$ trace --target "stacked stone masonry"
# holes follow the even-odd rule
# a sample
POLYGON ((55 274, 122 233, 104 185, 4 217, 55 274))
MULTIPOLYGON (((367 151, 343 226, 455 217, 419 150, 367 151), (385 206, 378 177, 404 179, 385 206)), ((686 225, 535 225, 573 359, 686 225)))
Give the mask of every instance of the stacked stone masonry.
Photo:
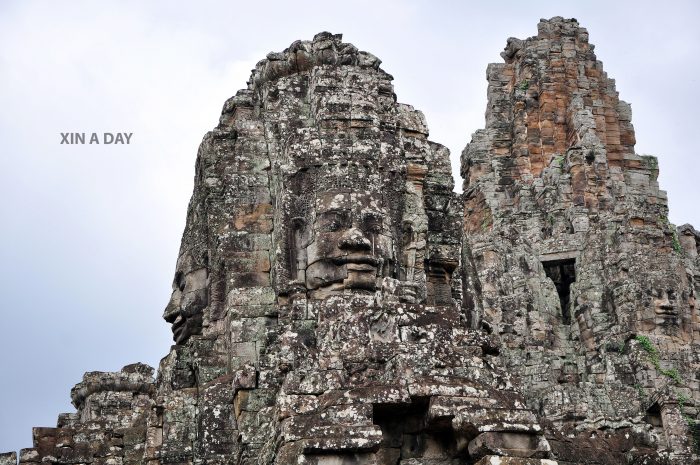
POLYGON ((204 137, 196 161, 195 182, 165 320, 172 324, 174 344, 157 371, 137 363, 114 373, 90 372, 70 393, 77 412, 60 415, 56 428, 34 428, 32 448, 0 456, 0 465, 67 464, 116 465, 204 464, 549 465, 700 463, 698 437, 700 319, 695 301, 700 286, 699 233, 689 224, 677 229, 667 221, 667 199, 657 182, 657 159, 635 154, 630 105, 623 102, 595 56, 586 31, 575 21, 557 17, 539 22, 537 37, 508 40, 502 63, 489 65, 486 128, 476 132, 462 154, 463 194, 455 194, 447 148, 429 140, 425 117, 411 106, 397 103, 391 76, 381 69, 379 59, 326 32, 258 62, 246 87, 225 103, 218 126, 204 137))

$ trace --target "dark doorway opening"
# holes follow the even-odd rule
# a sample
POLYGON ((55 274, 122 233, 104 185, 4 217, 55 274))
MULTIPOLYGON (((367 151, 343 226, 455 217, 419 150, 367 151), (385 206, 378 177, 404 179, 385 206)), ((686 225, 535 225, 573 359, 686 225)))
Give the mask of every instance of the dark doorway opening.
POLYGON ((571 320, 570 301, 570 288, 572 283, 576 281, 575 258, 566 259, 547 261, 542 262, 546 275, 553 281, 559 297, 563 323, 570 324, 571 320))
POLYGON ((373 423, 381 427, 382 433, 382 441, 378 454, 381 464, 416 463, 425 463, 420 459, 427 458, 426 463, 455 463, 454 458, 464 458, 466 450, 460 450, 451 423, 451 419, 430 420, 428 414, 430 398, 426 397, 411 399, 411 403, 393 404, 373 404, 373 423))
POLYGON ((653 403, 647 410, 644 420, 649 424, 657 428, 663 428, 663 426, 660 408, 657 402, 653 403))

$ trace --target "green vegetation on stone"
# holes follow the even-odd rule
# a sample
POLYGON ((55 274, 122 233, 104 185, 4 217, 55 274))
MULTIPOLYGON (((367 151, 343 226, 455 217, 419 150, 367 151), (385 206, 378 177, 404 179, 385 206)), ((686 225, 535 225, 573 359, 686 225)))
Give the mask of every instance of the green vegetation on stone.
POLYGON ((679 239, 677 231, 674 225, 670 223, 667 217, 663 217, 659 219, 662 226, 669 230, 671 234, 672 248, 677 254, 682 254, 682 248, 679 239))
POLYGON ((658 372, 666 377, 670 378, 678 384, 682 384, 682 379, 677 369, 675 368, 665 369, 661 368, 660 364, 659 351, 648 337, 643 335, 637 335, 635 338, 645 352, 649 355, 649 359, 658 372))

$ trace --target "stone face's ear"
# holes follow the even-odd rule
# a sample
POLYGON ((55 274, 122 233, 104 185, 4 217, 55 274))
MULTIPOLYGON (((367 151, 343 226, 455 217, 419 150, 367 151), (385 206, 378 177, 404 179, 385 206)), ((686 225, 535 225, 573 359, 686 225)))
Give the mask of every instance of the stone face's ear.
POLYGON ((225 271, 223 265, 219 263, 210 272, 208 279, 209 297, 208 301, 209 311, 209 316, 211 321, 218 321, 224 317, 226 292, 226 284, 225 271))
POLYGON ((290 286, 295 288, 299 285, 304 285, 306 279, 307 257, 306 247, 309 241, 309 226, 308 228, 309 219, 299 216, 291 218, 288 230, 287 244, 289 261, 288 265, 290 286))

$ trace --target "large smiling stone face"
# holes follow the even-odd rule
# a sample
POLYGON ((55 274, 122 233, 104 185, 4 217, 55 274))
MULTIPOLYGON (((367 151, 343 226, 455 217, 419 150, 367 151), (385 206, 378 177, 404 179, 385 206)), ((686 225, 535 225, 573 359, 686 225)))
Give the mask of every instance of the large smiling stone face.
POLYGON ((305 245, 307 264, 305 279, 307 289, 313 290, 322 288, 328 291, 341 291, 347 289, 374 290, 377 286, 377 280, 383 276, 388 276, 394 263, 393 242, 388 209, 383 205, 381 193, 366 191, 328 190, 315 195, 315 218, 312 224, 307 225, 309 243, 305 245))

